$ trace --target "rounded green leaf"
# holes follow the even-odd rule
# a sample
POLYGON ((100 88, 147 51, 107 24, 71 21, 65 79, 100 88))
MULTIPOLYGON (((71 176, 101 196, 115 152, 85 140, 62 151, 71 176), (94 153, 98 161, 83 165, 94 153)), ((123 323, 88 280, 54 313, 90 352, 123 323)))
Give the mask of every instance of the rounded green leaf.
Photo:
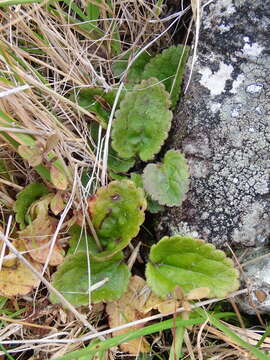
POLYGON ((172 46, 167 49, 165 49, 162 53, 157 55, 148 62, 145 67, 143 72, 141 76, 142 79, 147 79, 151 77, 155 77, 160 81, 164 83, 166 90, 170 93, 173 109, 176 105, 180 94, 181 89, 181 85, 184 73, 185 66, 188 56, 189 51, 189 47, 180 45, 176 46, 172 46))
POLYGON ((144 196, 144 190, 137 188, 133 182, 128 180, 112 181, 108 186, 100 188, 94 196, 89 200, 89 209, 92 221, 98 237, 105 250, 111 251, 114 253, 124 248, 138 233, 141 225, 144 221, 145 216, 144 213, 147 205, 144 196))
POLYGON ((180 286, 186 296, 191 290, 204 287, 209 288, 209 298, 214 297, 223 297, 233 291, 237 290, 239 286, 238 275, 238 271, 233 267, 233 263, 231 259, 227 258, 224 252, 216 249, 214 245, 207 243, 202 240, 177 235, 172 237, 164 237, 157 244, 152 246, 150 251, 149 260, 146 269, 146 274, 147 282, 155 294, 163 298, 167 298, 168 296, 172 295, 176 286, 180 286))
POLYGON ((165 154, 162 164, 148 164, 145 168, 143 174, 143 185, 146 192, 150 195, 152 199, 158 201, 158 204, 170 206, 180 206, 185 197, 186 192, 188 191, 189 181, 189 175, 188 166, 185 158, 179 151, 171 150, 165 154))
POLYGON ((116 151, 120 157, 128 159, 138 155, 142 161, 146 161, 152 159, 155 154, 159 152, 162 145, 167 137, 171 125, 172 113, 169 109, 170 105, 169 95, 165 90, 164 86, 155 78, 151 78, 142 82, 134 87, 134 90, 128 93, 120 104, 120 109, 116 112, 115 119, 112 126, 112 146, 116 151))
MULTIPOLYGON (((100 262, 96 261, 92 258, 87 258, 87 252, 77 252, 76 254, 66 257, 65 261, 59 266, 57 271, 53 274, 52 284, 69 302, 76 306, 87 305, 89 302, 89 285, 93 285, 107 278, 109 279, 106 283, 97 289, 91 292, 91 302, 95 303, 103 301, 110 301, 120 298, 127 288, 130 275, 127 265, 121 264, 122 256, 121 252, 105 262, 100 262), (89 277, 89 269, 91 273, 89 277)), ((50 297, 51 303, 58 303, 59 299, 55 294, 51 293, 50 297)))

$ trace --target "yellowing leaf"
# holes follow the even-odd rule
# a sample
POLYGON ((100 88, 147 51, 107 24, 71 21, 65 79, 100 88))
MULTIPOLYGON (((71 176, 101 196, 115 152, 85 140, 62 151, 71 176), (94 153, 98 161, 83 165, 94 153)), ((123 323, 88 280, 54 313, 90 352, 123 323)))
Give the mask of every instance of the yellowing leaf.
POLYGON ((45 148, 46 152, 48 152, 55 149, 55 148, 59 141, 59 137, 57 133, 52 133, 54 134, 49 135, 47 139, 45 148))
MULTIPOLYGON (((30 256, 36 261, 40 263, 45 263, 49 254, 50 248, 50 244, 51 240, 56 228, 57 224, 57 220, 52 217, 46 215, 44 216, 39 216, 29 225, 22 231, 19 232, 20 239, 22 239, 25 246, 29 252, 30 256)), ((63 251, 57 240, 52 251, 49 263, 50 265, 54 266, 58 265, 63 262, 63 251)))
POLYGON ((204 298, 208 298, 209 297, 210 289, 207 287, 200 287, 202 288, 197 288, 192 290, 187 294, 186 299, 189 300, 199 300, 204 298))
POLYGON ((38 217, 45 217, 48 215, 49 205, 51 201, 53 198, 54 194, 50 193, 46 195, 32 203, 28 209, 27 214, 28 215, 29 215, 32 220, 38 217))
MULTIPOLYGON (((16 258, 12 258, 7 260, 3 262, 1 271, 0 272, 0 295, 8 298, 19 295, 23 296, 31 292, 33 288, 37 287, 39 285, 40 281, 32 272, 30 269, 16 258)), ((20 251, 24 251, 25 249, 22 243, 20 243, 18 239, 12 244, 20 251)), ((41 265, 32 262, 32 265, 39 271, 41 271, 41 265)), ((27 258, 31 263, 31 260, 28 256, 27 258)))
POLYGON ((179 302, 177 300, 173 299, 170 300, 164 301, 163 301, 159 304, 158 304, 157 308, 161 314, 162 313, 164 315, 171 313, 176 311, 176 310, 179 306, 179 302))
POLYGON ((50 208, 54 215, 58 215, 61 211, 62 212, 65 206, 65 205, 61 192, 57 192, 52 199, 50 203, 50 208))
POLYGON ((53 165, 52 165, 50 170, 50 174, 51 180, 56 189, 61 190, 66 190, 68 185, 68 180, 66 175, 63 170, 59 169, 57 166, 53 165))
POLYGON ((30 166, 34 166, 33 167, 40 165, 42 162, 42 154, 41 149, 37 146, 36 145, 34 146, 20 145, 18 148, 18 152, 21 157, 29 162, 30 166))
MULTIPOLYGON (((146 300, 144 294, 143 289, 146 285, 145 281, 141 278, 137 276, 133 276, 130 280, 128 288, 124 295, 120 299, 116 301, 107 303, 106 310, 109 316, 109 324, 111 328, 125 324, 139 319, 147 316, 149 314, 144 314, 137 309, 142 309, 142 301, 146 300)), ((122 351, 127 352, 135 355, 140 352, 145 353, 150 352, 150 345, 145 339, 141 337, 126 342, 119 345, 122 351)), ((129 331, 134 330, 138 327, 133 327, 113 332, 113 336, 122 335, 129 331)))

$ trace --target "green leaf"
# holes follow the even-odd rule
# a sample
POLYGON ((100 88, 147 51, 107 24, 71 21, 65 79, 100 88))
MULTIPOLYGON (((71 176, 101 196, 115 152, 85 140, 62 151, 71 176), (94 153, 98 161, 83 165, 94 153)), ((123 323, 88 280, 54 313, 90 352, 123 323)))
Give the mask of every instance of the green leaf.
POLYGON ((151 77, 155 77, 160 81, 164 83, 166 90, 170 93, 173 109, 176 105, 181 91, 181 85, 184 73, 185 66, 188 56, 189 51, 189 47, 180 45, 177 46, 172 46, 161 53, 152 58, 146 66, 142 75, 142 79, 147 79, 151 77))
POLYGON ((115 120, 112 126, 112 146, 121 158, 132 158, 137 154, 143 162, 152 159, 154 155, 159 152, 162 145, 167 137, 171 125, 172 113, 169 109, 170 104, 169 95, 165 90, 163 85, 159 83, 157 79, 151 78, 134 87, 134 90, 128 93, 120 104, 120 108, 116 113, 115 120))
POLYGON ((126 159, 122 159, 120 158, 112 147, 109 148, 108 161, 108 165, 109 169, 116 173, 123 173, 127 172, 130 168, 134 166, 135 162, 135 160, 134 158, 126 159))
POLYGON ((88 253, 94 254, 98 252, 98 248, 93 238, 87 233, 78 225, 73 225, 69 230, 69 235, 71 235, 71 238, 69 244, 70 247, 68 251, 68 255, 74 254, 80 251, 90 252, 88 253))
MULTIPOLYGON (((149 212, 154 214, 160 212, 164 210, 164 207, 161 205, 156 201, 151 199, 149 195, 147 197, 147 209, 149 212)), ((143 186, 142 175, 141 175, 137 173, 131 173, 131 180, 135 183, 137 187, 143 188, 143 186)))
POLYGON ((152 200, 149 196, 147 199, 147 209, 150 213, 155 214, 159 213, 163 211, 164 211, 164 207, 157 202, 158 201, 152 200))
POLYGON ((97 20, 99 19, 100 11, 100 7, 97 5, 94 4, 101 3, 102 0, 96 0, 93 2, 90 0, 87 1, 86 12, 88 20, 97 20))
POLYGON ((239 288, 238 271, 233 267, 233 263, 231 259, 227 258, 224 252, 216 249, 214 245, 207 243, 202 240, 177 235, 172 237, 163 237, 157 244, 152 246, 150 251, 149 260, 146 269, 146 276, 147 282, 155 294, 163 298, 166 298, 173 293, 176 286, 180 286, 186 296, 191 290, 203 287, 209 288, 209 298, 214 297, 221 298, 238 289, 239 288))
POLYGON ((144 197, 144 193, 142 189, 137 188, 133 182, 128 180, 122 180, 120 181, 113 181, 106 187, 101 187, 89 202, 89 209, 93 224, 99 239, 102 245, 107 252, 101 254, 103 256, 107 254, 112 254, 123 249, 138 233, 141 225, 144 221, 144 212, 146 208, 146 201, 144 197))
MULTIPOLYGON (((81 89, 77 94, 70 97, 70 100, 77 103, 82 107, 90 112, 94 113, 101 122, 102 126, 106 129, 112 107, 114 102, 117 91, 117 89, 114 89, 106 93, 103 89, 99 88, 89 88, 87 89, 81 89)), ((124 96, 124 90, 120 96, 120 101, 124 96)))
MULTIPOLYGON (((133 62, 131 66, 129 67, 126 79, 126 82, 133 85, 139 83, 142 79, 142 75, 145 65, 149 62, 152 57, 151 55, 146 52, 143 52, 143 53, 139 55, 137 59, 133 62)), ((112 66, 113 73, 115 77, 120 78, 126 70, 128 66, 129 63, 131 62, 138 52, 138 50, 135 54, 128 52, 113 63, 112 66)))
MULTIPOLYGON (((101 351, 94 354, 90 354, 92 355, 86 354, 84 355, 79 357, 78 360, 105 360, 107 359, 106 355, 106 351, 101 351)), ((94 345, 99 345, 101 342, 101 340, 97 339, 93 339, 84 349, 84 350, 91 349, 91 347, 96 346, 94 345)), ((75 360, 74 358, 73 360, 75 360)))
POLYGON ((34 183, 27 185, 24 189, 17 194, 15 203, 14 204, 14 210, 16 214, 16 220, 20 225, 21 230, 25 227, 26 221, 25 217, 27 213, 27 211, 30 206, 30 205, 43 196, 49 193, 49 192, 46 186, 42 184, 38 183, 34 183))
POLYGON ((88 89, 81 89, 79 93, 75 96, 71 95, 71 100, 75 102, 75 101, 82 107, 90 112, 94 113, 97 117, 104 125, 108 123, 108 121, 110 113, 110 105, 112 105, 108 103, 106 107, 106 100, 104 100, 105 92, 104 90, 97 88, 90 88, 88 89))
POLYGON ((188 190, 189 182, 189 174, 187 162, 182 154, 179 151, 171 150, 165 154, 162 164, 148 164, 145 168, 143 174, 143 184, 146 191, 151 197, 154 200, 158 201, 160 205, 175 206, 180 206, 188 190))
MULTIPOLYGON (((89 275, 91 280, 91 285, 108 278, 108 281, 101 287, 91 292, 91 303, 97 303, 103 301, 110 301, 120 298, 127 288, 130 275, 127 265, 121 263, 122 257, 122 253, 119 253, 109 260, 105 262, 100 262, 96 261, 92 258, 87 259, 87 253, 83 252, 77 252, 76 254, 66 257, 65 261, 60 265, 58 269, 54 274, 52 284, 69 302, 76 306, 87 305, 89 302, 89 275), (88 273, 91 268, 91 274, 88 273), (90 264, 87 263, 89 259, 90 264)), ((50 299, 52 303, 58 303, 59 301, 56 295, 51 292, 50 299)))
POLYGON ((121 180, 128 179, 126 175, 119 174, 112 172, 114 171, 109 171, 109 173, 108 173, 111 180, 121 180))

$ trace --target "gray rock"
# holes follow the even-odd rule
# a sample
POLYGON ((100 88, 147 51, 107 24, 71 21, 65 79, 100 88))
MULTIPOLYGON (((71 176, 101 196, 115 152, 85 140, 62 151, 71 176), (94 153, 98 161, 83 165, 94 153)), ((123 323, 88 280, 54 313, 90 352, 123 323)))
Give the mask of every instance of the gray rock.
POLYGON ((244 311, 250 314, 256 314, 256 312, 263 313, 269 313, 270 305, 270 259, 269 248, 262 247, 255 250, 251 249, 244 253, 246 254, 241 259, 242 265, 241 278, 244 288, 248 287, 248 295, 242 295, 235 298, 238 304, 242 309, 244 311))
MULTIPOLYGON (((203 12, 197 58, 188 90, 182 100, 176 113, 168 147, 182 149, 189 163, 191 176, 190 190, 182 208, 170 208, 161 221, 159 231, 172 234, 179 233, 192 234, 222 247, 227 243, 237 246, 254 246, 268 243, 270 231, 270 183, 269 179, 270 157, 270 2, 262 0, 217 0, 205 6, 203 12)), ((186 81, 189 75, 187 70, 186 81)))

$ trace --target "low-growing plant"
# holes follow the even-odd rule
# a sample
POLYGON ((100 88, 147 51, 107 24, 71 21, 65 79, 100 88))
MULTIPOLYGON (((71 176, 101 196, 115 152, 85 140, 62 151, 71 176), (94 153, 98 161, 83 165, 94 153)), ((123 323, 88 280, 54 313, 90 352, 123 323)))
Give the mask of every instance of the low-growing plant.
MULTIPOLYGON (((98 188, 88 199, 87 226, 81 212, 74 209, 69 210, 68 221, 62 226, 69 236, 67 251, 63 251, 62 235, 55 232, 61 214, 65 208, 65 195, 69 190, 69 175, 65 168, 65 162, 58 159, 50 147, 40 143, 34 137, 24 134, 14 135, 1 131, 1 135, 31 167, 35 168, 45 183, 32 183, 18 193, 14 206, 18 228, 15 244, 19 250, 29 252, 27 256, 32 265, 41 271, 41 263, 58 267, 52 277, 52 286, 76 307, 91 303, 108 302, 107 310, 112 324, 120 325, 151 313, 153 308, 164 314, 174 311, 176 306, 184 306, 188 309, 192 301, 204 298, 223 297, 239 287, 238 273, 233 267, 232 261, 221 251, 199 239, 182 236, 165 237, 151 247, 145 274, 147 280, 135 276, 130 279, 130 270, 124 262, 124 250, 139 233, 147 210, 153 213, 164 211, 164 206, 181 206, 189 187, 188 164, 183 154, 177 150, 167 150, 161 163, 143 164, 156 157, 168 136, 172 119, 172 111, 179 99, 184 67, 188 54, 188 47, 174 46, 157 55, 144 52, 137 56, 128 52, 123 56, 118 56, 113 66, 114 77, 125 81, 125 87, 120 95, 112 126, 108 155, 109 184, 98 188), (130 306, 135 290, 139 292, 146 287, 150 297, 143 302, 136 301, 130 306), (122 319, 117 318, 119 310, 123 315, 122 319)), ((97 122, 89 125, 93 145, 97 147, 101 136, 105 134, 117 92, 116 87, 107 92, 100 88, 91 88, 69 95, 68 100, 76 103, 82 108, 95 115, 97 122)), ((0 295, 7 297, 27 294, 40 283, 21 262, 10 259, 4 261, 0 276, 0 283, 21 282, 19 287, 0 286, 0 295)), ((83 31, 90 31, 98 40, 102 35, 94 23, 100 17, 101 1, 90 2, 83 13, 75 3, 64 0, 82 22, 86 17, 95 21, 90 24, 78 24, 83 31)), ((178 340, 173 349, 180 353, 185 326, 202 321, 202 315, 199 320, 176 319, 178 340)), ((13 119, 6 113, 0 111, 0 126, 5 127, 11 126, 13 119)), ((113 32, 112 53, 118 55, 117 39, 119 35, 117 28, 113 32)), ((61 302, 53 291, 49 297, 53 304, 61 302)), ((142 338, 145 353, 151 348, 146 340, 142 338)), ((91 354, 98 352, 92 342, 88 347, 91 354)), ((0 168, 5 173, 5 165, 2 161, 0 168)), ((138 341, 134 341, 133 348, 137 348, 138 341)), ((84 172, 85 183, 89 179, 84 172)), ((129 343, 124 349, 132 348, 129 343)))
MULTIPOLYGON (((142 173, 129 172, 139 160, 146 161, 151 160, 160 150, 169 133, 172 117, 171 106, 175 106, 180 93, 184 65, 187 59, 188 49, 181 46, 173 46, 156 56, 143 52, 133 60, 130 52, 117 59, 113 65, 114 76, 125 79, 128 90, 121 93, 118 106, 112 126, 111 145, 109 149, 108 166, 112 174, 119 179, 97 190, 88 201, 89 214, 92 225, 90 233, 76 224, 69 230, 71 237, 68 255, 62 263, 61 250, 57 245, 51 250, 51 265, 61 264, 54 276, 53 285, 75 305, 87 304, 89 281, 87 277, 88 260, 91 262, 91 275, 96 268, 97 281, 102 280, 103 273, 100 267, 102 261, 109 266, 108 276, 115 278, 125 271, 121 252, 138 233, 144 220, 146 208, 153 213, 163 210, 163 205, 172 206, 180 206, 188 189, 188 166, 184 157, 179 151, 171 150, 166 153, 162 164, 148 163, 142 173), (80 275, 85 274, 80 286, 66 275, 72 273, 80 275)), ((42 263, 44 257, 36 248, 46 246, 49 241, 57 222, 56 216, 63 211, 65 204, 61 193, 68 188, 68 182, 65 173, 56 163, 50 163, 48 178, 57 192, 51 192, 45 185, 36 183, 31 184, 18 194, 14 207, 17 221, 22 229, 19 234, 27 249, 32 251, 33 259, 42 263), (46 231, 46 236, 36 240, 37 233, 46 231)), ((168 279, 163 272, 167 260, 162 260, 162 266, 158 267, 153 256, 165 241, 169 253, 175 244, 176 239, 162 241, 151 250, 146 274, 149 284, 159 296, 166 297, 169 293, 155 291, 163 286, 171 293, 176 285, 180 285, 185 291, 185 275, 180 263, 174 269, 170 266, 166 270, 168 279), (170 282, 170 278, 178 278, 177 273, 182 274, 178 283, 170 282)), ((89 88, 74 94, 69 98, 97 116, 100 124, 106 129, 117 90, 107 92, 99 88, 89 88)), ((20 155, 34 167, 43 167, 47 172, 49 162, 44 162, 44 154, 36 141, 27 135, 19 135, 20 143, 13 142, 19 138, 9 139, 20 155)), ((92 300, 99 301, 120 297, 125 289, 124 285, 116 294, 111 294, 110 280, 99 290, 94 291, 92 300), (100 292, 103 296, 95 296, 100 292)), ((100 11, 98 3, 87 8, 90 17, 96 18, 100 11)), ((95 123, 90 125, 93 140, 98 141, 99 126, 95 123)), ((202 277, 197 279, 195 274, 194 282, 189 285, 189 290, 203 285, 202 277)), ((2 113, 2 120, 9 124, 11 120, 9 115, 2 113)), ((195 253, 187 253, 185 262, 194 257, 195 253)), ((177 251, 181 254, 181 246, 178 239, 177 251)), ((194 252, 200 242, 194 240, 194 252)), ((206 277, 204 285, 211 287, 206 277)), ((51 295, 52 301, 57 302, 55 295, 51 295)), ((183 243, 193 243, 190 239, 183 243)), ((210 259, 205 266, 210 267, 210 259)), ((204 244, 204 250, 210 247, 204 244)), ((48 248, 42 253, 47 254, 48 248)), ((80 10, 74 7, 76 13, 80 10)), ((82 18, 83 13, 77 13, 82 18)), ((4 134, 8 140, 9 134, 4 134)))

